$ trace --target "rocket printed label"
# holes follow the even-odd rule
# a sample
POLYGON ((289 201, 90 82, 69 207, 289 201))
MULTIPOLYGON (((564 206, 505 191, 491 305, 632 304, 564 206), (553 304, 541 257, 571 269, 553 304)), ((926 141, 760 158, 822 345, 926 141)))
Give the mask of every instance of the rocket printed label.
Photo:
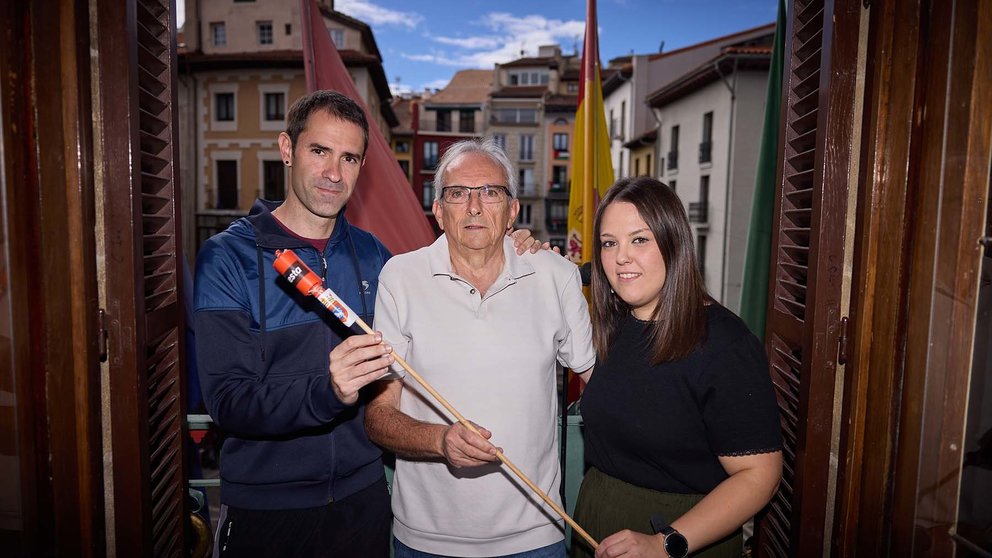
POLYGON ((349 326, 355 323, 357 316, 343 301, 339 299, 331 289, 325 287, 325 290, 317 297, 319 301, 337 317, 344 325, 349 326))

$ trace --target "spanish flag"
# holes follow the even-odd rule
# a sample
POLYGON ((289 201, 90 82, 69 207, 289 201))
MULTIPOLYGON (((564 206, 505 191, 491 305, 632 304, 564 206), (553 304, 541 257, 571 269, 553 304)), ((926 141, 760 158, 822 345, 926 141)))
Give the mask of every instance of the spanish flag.
POLYGON ((580 74, 581 89, 579 93, 574 138, 574 156, 571 161, 572 185, 569 202, 567 255, 576 264, 591 261, 593 221, 596 204, 613 182, 613 173, 608 132, 605 119, 598 48, 598 32, 595 0, 587 0, 587 16, 580 74))

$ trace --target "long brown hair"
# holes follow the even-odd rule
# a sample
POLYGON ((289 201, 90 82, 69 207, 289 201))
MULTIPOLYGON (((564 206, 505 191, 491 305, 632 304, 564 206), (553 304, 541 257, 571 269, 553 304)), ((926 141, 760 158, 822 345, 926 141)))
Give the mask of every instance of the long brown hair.
POLYGON ((666 267, 666 279, 661 291, 660 300, 653 313, 647 341, 652 362, 656 364, 683 359, 701 344, 706 334, 706 317, 705 304, 709 299, 699 270, 690 226, 681 200, 668 186, 657 180, 647 177, 621 179, 610 188, 597 209, 594 226, 592 270, 591 284, 593 339, 598 359, 604 360, 618 333, 621 322, 630 311, 629 305, 613 292, 602 265, 601 223, 604 210, 615 202, 631 202, 654 235, 666 267))

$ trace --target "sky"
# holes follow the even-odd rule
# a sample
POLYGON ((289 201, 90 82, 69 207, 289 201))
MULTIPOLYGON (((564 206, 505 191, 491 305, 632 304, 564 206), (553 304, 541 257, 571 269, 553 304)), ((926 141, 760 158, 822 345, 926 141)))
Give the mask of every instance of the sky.
MULTIPOLYGON (((394 94, 443 88, 457 70, 473 68, 491 69, 495 63, 504 63, 524 56, 535 56, 540 45, 559 44, 565 54, 582 50, 586 0, 345 0, 335 0, 335 9, 370 24, 382 56, 387 78, 394 94)), ((631 54, 657 53, 663 42, 663 51, 669 51, 775 21, 778 0, 598 0, 597 6, 601 62, 605 66, 611 58, 631 54)), ((180 0, 178 19, 182 22, 182 4, 180 0)))

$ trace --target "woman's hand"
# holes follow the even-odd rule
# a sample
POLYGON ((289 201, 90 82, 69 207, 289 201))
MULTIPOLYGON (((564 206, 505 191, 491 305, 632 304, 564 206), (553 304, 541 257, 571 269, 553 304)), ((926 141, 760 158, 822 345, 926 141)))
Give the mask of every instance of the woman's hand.
POLYGON ((622 530, 604 539, 600 544, 595 553, 595 558, 612 558, 622 556, 626 558, 667 558, 664 546, 663 535, 649 535, 628 530, 622 530))

